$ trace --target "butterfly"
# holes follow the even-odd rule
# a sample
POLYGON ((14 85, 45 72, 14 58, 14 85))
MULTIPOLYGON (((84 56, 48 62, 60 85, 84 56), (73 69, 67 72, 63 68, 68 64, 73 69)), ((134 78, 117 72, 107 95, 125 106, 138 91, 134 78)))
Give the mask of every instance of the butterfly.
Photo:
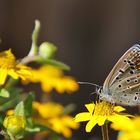
POLYGON ((133 46, 128 50, 125 53, 118 61, 109 74, 105 80, 103 87, 98 88, 97 92, 100 96, 101 99, 104 100, 114 103, 129 106, 133 106, 140 105, 140 45, 136 44, 133 46))

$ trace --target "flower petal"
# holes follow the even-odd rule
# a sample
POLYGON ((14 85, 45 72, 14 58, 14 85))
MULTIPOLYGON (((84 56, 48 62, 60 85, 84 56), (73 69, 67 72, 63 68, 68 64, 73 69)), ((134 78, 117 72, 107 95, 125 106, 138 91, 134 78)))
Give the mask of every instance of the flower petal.
POLYGON ((108 120, 115 123, 118 122, 125 122, 123 123, 130 121, 130 118, 126 117, 128 116, 118 115, 120 114, 116 114, 111 116, 110 117, 109 115, 108 120))
POLYGON ((92 117, 90 113, 88 112, 82 112, 84 113, 80 113, 75 116, 75 122, 81 122, 90 120, 91 116, 92 117))
POLYGON ((8 73, 7 69, 0 69, 0 85, 3 85, 6 79, 8 73))
POLYGON ((98 116, 97 121, 99 126, 100 126, 104 125, 105 121, 106 121, 107 117, 103 116, 98 116))
POLYGON ((124 130, 128 131, 129 130, 133 130, 135 126, 134 125, 131 119, 126 116, 119 115, 115 114, 117 115, 110 116, 108 120, 112 121, 114 123, 110 126, 116 130, 124 130))
POLYGON ((8 71, 8 74, 15 79, 18 79, 18 74, 12 69, 8 71))
POLYGON ((29 78, 33 78, 31 71, 31 68, 27 66, 21 64, 17 64, 16 67, 16 69, 15 70, 18 75, 21 79, 26 80, 24 79, 31 77, 29 78))
POLYGON ((120 106, 115 106, 114 109, 114 111, 119 112, 127 110, 126 109, 120 106))
POLYGON ((93 112, 95 105, 94 103, 89 103, 91 104, 86 104, 85 106, 90 113, 94 113, 93 112))
POLYGON ((87 123, 86 128, 86 132, 91 132, 92 129, 97 123, 96 119, 94 117, 87 123))
POLYGON ((67 127, 63 127, 61 131, 62 131, 62 133, 66 138, 70 138, 72 135, 72 131, 67 127))
POLYGON ((66 126, 70 128, 76 129, 79 128, 79 123, 76 123, 73 118, 73 117, 66 115, 68 116, 63 116, 62 119, 62 121, 65 125, 66 126))

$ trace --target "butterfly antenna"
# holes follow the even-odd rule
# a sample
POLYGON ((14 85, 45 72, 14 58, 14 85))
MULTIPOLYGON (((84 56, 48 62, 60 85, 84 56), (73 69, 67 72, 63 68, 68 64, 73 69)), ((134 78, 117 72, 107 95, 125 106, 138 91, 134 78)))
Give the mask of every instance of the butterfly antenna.
MULTIPOLYGON (((102 87, 98 85, 93 83, 87 82, 77 82, 80 84, 85 84, 95 86, 96 90, 92 92, 91 92, 89 97, 90 101, 94 101, 91 99, 92 95, 96 94, 98 97, 97 90, 101 88, 102 87)), ((96 98, 98 98, 97 96, 96 98)))
POLYGON ((93 91, 95 92, 91 92, 89 96, 91 101, 92 101, 92 99, 94 96, 93 97, 94 93, 96 98, 95 99, 99 98, 98 97, 97 91, 93 91))
POLYGON ((96 84, 88 82, 78 82, 79 84, 83 84, 92 85, 96 87, 100 88, 100 86, 96 84))

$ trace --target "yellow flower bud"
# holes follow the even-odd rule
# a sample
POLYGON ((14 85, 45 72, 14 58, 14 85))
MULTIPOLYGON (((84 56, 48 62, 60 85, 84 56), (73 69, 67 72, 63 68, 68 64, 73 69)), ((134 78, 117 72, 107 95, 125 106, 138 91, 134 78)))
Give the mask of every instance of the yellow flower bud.
POLYGON ((3 123, 4 127, 13 135, 15 135, 25 128, 26 122, 25 118, 22 116, 16 116, 12 115, 10 116, 6 116, 3 123))

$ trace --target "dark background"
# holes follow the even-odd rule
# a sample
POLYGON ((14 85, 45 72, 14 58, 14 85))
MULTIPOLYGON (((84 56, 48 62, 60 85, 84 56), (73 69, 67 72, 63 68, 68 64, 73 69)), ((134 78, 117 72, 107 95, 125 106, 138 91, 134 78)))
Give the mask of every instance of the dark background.
MULTIPOLYGON (((0 0, 0 36, 2 39, 2 43, 0 46, 0 50, 11 48, 18 58, 25 56, 28 52, 30 48, 31 44, 31 34, 34 27, 34 20, 39 19, 42 25, 39 42, 46 40, 52 42, 58 46, 58 50, 56 58, 66 63, 71 66, 72 70, 68 73, 72 75, 79 81, 86 81, 96 83, 102 85, 106 77, 115 63, 125 51, 133 45, 140 42, 140 1, 136 0, 119 0, 115 1, 109 0, 104 1, 100 0, 29 0, 23 0, 25 1, 17 0, 0 0)), ((67 104, 73 102, 77 104, 78 106, 77 112, 81 112, 85 110, 84 105, 85 103, 89 103, 89 94, 93 91, 93 87, 85 85, 82 85, 77 93, 72 95, 62 95, 64 96, 56 95, 54 96, 55 100, 62 102, 63 104, 67 104)), ((97 126, 90 134, 85 133, 84 130, 85 124, 74 134, 78 139, 87 140, 89 137, 94 136, 101 137, 100 131, 97 126)), ((113 136, 112 139, 116 136, 110 132, 113 136)))

